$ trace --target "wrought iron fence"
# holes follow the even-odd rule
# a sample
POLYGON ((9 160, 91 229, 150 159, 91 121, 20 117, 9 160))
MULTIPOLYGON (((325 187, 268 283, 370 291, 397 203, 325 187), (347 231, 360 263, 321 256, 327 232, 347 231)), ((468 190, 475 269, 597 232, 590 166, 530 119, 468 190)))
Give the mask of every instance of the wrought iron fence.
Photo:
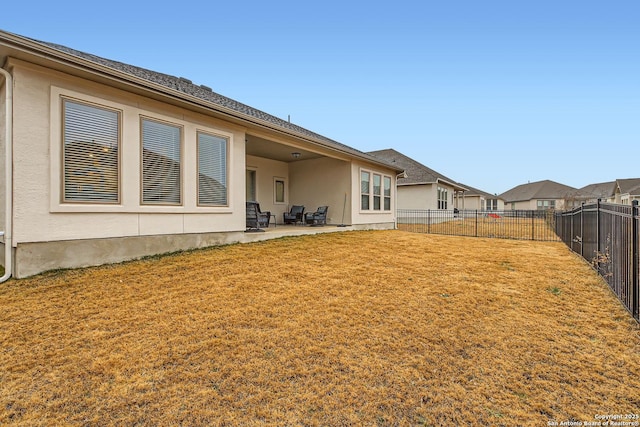
POLYGON ((556 213, 556 231, 564 243, 592 264, 636 320, 640 322, 640 312, 639 251, 640 213, 637 200, 631 205, 600 203, 585 205, 570 211, 556 213))
POLYGON ((510 210, 500 211, 466 210, 455 211, 445 210, 415 210, 399 209, 397 213, 398 229, 414 232, 451 235, 544 241, 560 241, 555 231, 555 216, 552 211, 544 210, 510 210))

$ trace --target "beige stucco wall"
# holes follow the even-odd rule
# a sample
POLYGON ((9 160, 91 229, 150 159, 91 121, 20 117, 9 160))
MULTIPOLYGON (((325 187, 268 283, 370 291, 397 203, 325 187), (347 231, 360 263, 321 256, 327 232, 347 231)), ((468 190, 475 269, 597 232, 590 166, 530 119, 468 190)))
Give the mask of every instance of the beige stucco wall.
POLYGON ((14 185, 16 189, 14 197, 14 243, 60 240, 243 230, 245 226, 244 203, 244 191, 234 191, 244 188, 244 133, 242 129, 214 119, 142 97, 19 62, 13 71, 15 81, 14 104, 14 185), (61 172, 61 95, 121 110, 122 117, 121 178, 121 203, 114 205, 60 204, 61 172), (182 175, 183 206, 140 206, 140 116, 165 120, 183 127, 183 152, 182 175), (197 180, 196 157, 196 134, 198 130, 219 134, 229 139, 229 207, 196 207, 197 180))
POLYGON ((408 209, 421 210, 434 209, 429 204, 430 194, 432 193, 431 189, 432 185, 413 185, 409 186, 398 186, 398 209, 408 209))
MULTIPOLYGON (((5 208, 4 210, 5 202, 5 157, 6 109, 6 82, 3 76, 0 75, 0 230, 3 230, 5 225, 5 208)), ((4 241, 4 237, 0 237, 0 241, 4 241)), ((0 258, 2 258, 1 253, 0 251, 0 258)))
MULTIPOLYGON (((257 196, 263 210, 271 210, 281 223, 283 211, 293 204, 304 204, 310 212, 322 205, 329 205, 328 223, 341 224, 345 197, 347 193, 344 222, 359 228, 391 228, 395 215, 394 211, 378 214, 360 214, 350 199, 359 200, 359 172, 361 165, 346 156, 324 157, 289 163, 245 155, 246 128, 121 90, 12 59, 15 83, 14 100, 14 217, 15 277, 23 277, 53 268, 67 268, 121 261, 142 256, 172 251, 248 240, 245 234, 245 175, 247 167, 255 168, 257 175, 257 196), (62 157, 62 136, 61 95, 121 111, 121 201, 117 204, 81 204, 61 203, 62 157), (140 192, 140 120, 141 116, 162 120, 182 127, 182 206, 142 206, 140 192), (211 132, 225 137, 229 140, 228 179, 229 205, 224 207, 198 207, 197 202, 196 131, 211 132), (286 203, 279 204, 274 201, 274 177, 286 179, 286 203)), ((395 178, 393 170, 369 168, 395 178)))
POLYGON ((448 189, 448 210, 453 210, 455 206, 454 193, 453 187, 443 183, 436 184, 403 185, 398 187, 398 209, 438 210, 437 187, 448 189))
MULTIPOLYGON (((533 200, 525 201, 519 201, 514 203, 510 202, 504 204, 506 210, 537 210, 537 203, 538 199, 533 200)), ((556 199, 555 202, 555 209, 560 210, 564 209, 565 203, 564 199, 556 199)), ((549 199, 542 199, 545 200, 551 200, 549 199)))
POLYGON ((260 208, 264 212, 268 211, 275 215, 278 224, 282 223, 283 217, 283 213, 288 210, 289 188, 289 163, 253 156, 246 156, 246 168, 256 171, 256 190, 257 200, 260 204, 260 208), (278 203, 275 200, 275 178, 285 181, 285 203, 278 203))
POLYGON ((352 223, 349 215, 351 192, 351 170, 349 161, 324 157, 294 162, 290 164, 290 176, 289 187, 290 191, 289 200, 289 205, 305 205, 305 212, 313 212, 320 206, 329 206, 327 214, 327 224, 340 224, 342 220, 342 211, 344 203, 344 194, 348 194, 345 212, 345 223, 352 223))
POLYGON ((382 223, 395 223, 396 219, 396 175, 391 171, 387 170, 368 164, 361 162, 353 162, 351 166, 351 172, 352 180, 351 185, 354 190, 355 195, 354 200, 356 200, 351 208, 352 219, 351 224, 382 223), (391 177, 391 211, 377 210, 362 210, 360 200, 361 171, 364 170, 376 174, 391 177))

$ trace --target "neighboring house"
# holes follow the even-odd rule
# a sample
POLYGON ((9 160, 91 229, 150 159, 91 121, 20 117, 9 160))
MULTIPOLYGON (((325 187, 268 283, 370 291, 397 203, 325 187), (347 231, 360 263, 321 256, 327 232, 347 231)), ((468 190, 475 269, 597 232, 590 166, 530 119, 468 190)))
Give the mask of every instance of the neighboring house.
POLYGON ((504 200, 506 210, 559 210, 568 209, 580 204, 576 198, 578 190, 572 187, 549 180, 535 182, 519 185, 499 195, 500 198, 504 200))
POLYGON ((504 200, 499 197, 470 186, 465 184, 459 184, 467 189, 462 194, 456 198, 457 208, 461 210, 504 211, 504 200))
POLYGON ((453 210, 456 206, 455 198, 461 195, 467 188, 459 184, 455 181, 392 149, 385 149, 367 153, 395 165, 406 172, 406 178, 398 178, 397 185, 398 185, 397 208, 402 209, 431 210, 453 210))
POLYGON ((304 205, 309 212, 328 204, 328 223, 350 225, 356 229, 394 228, 396 176, 404 169, 345 145, 225 97, 188 80, 113 61, 64 47, 0 31, 0 115, 2 152, 13 149, 12 158, 0 157, 10 177, 2 177, 0 199, 9 204, 9 212, 1 211, 5 232, 2 242, 12 248, 11 266, 15 277, 25 277, 45 270, 101 264, 178 250, 245 241, 245 201, 258 200, 263 211, 271 211, 279 222, 291 205, 304 205))
POLYGON ((601 183, 591 184, 581 188, 578 190, 579 200, 580 198, 585 204, 594 203, 598 201, 613 203, 614 201, 614 195, 616 187, 616 183, 615 181, 601 183))
POLYGON ((635 178, 631 179, 616 179, 615 186, 613 198, 614 203, 618 203, 631 205, 633 200, 640 200, 640 178, 635 178))

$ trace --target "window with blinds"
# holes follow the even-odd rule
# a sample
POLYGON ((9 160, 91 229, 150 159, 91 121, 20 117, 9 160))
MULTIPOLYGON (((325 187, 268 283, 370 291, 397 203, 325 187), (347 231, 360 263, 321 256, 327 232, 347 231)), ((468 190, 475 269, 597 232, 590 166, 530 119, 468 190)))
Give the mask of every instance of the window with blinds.
POLYGON ((228 140, 222 137, 200 132, 197 132, 198 179, 198 205, 215 206, 224 206, 228 205, 227 189, 227 152, 228 140))
POLYGON ((370 172, 361 171, 361 210, 370 210, 370 172))
POLYGON ((385 176, 384 177, 384 210, 391 210, 391 177, 385 176))
POLYGON ((181 127, 147 119, 142 119, 142 202, 146 204, 181 205, 181 147, 182 131, 181 127))
POLYGON ((62 200, 68 202, 118 203, 120 191, 119 169, 120 127, 120 112, 70 100, 63 99, 63 191, 62 200))
POLYGON ((373 209, 376 210, 381 210, 381 176, 377 174, 373 174, 373 209))

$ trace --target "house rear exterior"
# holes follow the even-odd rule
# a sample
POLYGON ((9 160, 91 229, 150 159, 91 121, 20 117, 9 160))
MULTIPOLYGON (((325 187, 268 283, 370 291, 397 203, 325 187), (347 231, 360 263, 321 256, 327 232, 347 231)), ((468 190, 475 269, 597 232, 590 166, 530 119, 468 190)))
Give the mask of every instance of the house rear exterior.
POLYGON ((0 212, 4 228, 3 245, 10 243, 10 271, 19 278, 47 270, 94 265, 185 249, 245 241, 245 201, 254 199, 280 219, 292 204, 305 205, 308 211, 323 205, 329 205, 328 223, 347 223, 355 229, 382 229, 395 227, 396 176, 402 169, 350 147, 220 95, 187 79, 166 75, 5 32, 0 32, 0 83, 1 163, 8 166, 10 177, 3 180, 0 197, 12 207, 0 212))
POLYGON ((411 158, 393 149, 386 149, 369 152, 370 154, 386 162, 397 166, 406 173, 406 177, 398 178, 398 194, 397 205, 398 209, 415 210, 433 210, 452 211, 457 207, 458 199, 468 189, 453 180, 433 170, 411 158))
POLYGON ((499 195, 499 198, 504 199, 505 210, 556 210, 571 209, 576 206, 580 206, 581 200, 578 190, 572 187, 549 180, 544 180, 531 183, 522 184, 511 189, 499 195))

